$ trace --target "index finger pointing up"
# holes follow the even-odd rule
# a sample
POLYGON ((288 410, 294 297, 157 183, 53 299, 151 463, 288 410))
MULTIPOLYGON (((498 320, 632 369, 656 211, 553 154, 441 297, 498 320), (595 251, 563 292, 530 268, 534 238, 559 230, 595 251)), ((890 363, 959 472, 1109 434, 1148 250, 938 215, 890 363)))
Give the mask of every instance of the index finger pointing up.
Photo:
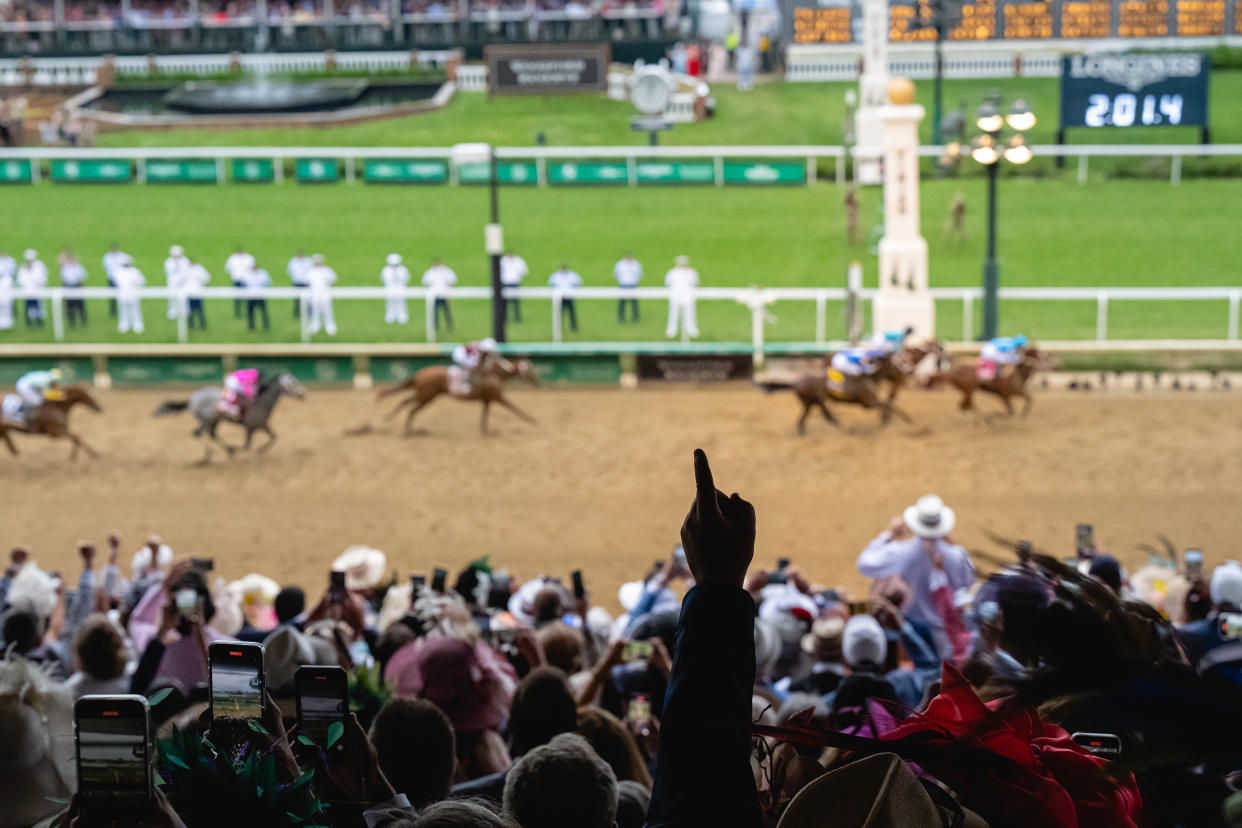
POLYGON ((698 505, 702 508, 708 505, 713 509, 717 509, 716 490, 712 473, 705 452, 701 449, 696 448, 694 452, 694 464, 698 505))

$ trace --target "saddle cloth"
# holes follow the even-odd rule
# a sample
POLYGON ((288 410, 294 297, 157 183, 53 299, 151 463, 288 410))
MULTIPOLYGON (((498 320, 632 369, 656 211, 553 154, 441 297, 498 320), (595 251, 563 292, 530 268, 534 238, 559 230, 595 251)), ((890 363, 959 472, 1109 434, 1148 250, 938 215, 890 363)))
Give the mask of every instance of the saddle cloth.
POLYGON ((830 390, 838 392, 843 391, 846 378, 841 372, 830 367, 827 374, 827 382, 830 390))
POLYGON ((996 378, 998 366, 995 361, 979 357, 976 361, 976 374, 978 379, 988 381, 992 380, 996 378))
POLYGON ((451 365, 448 369, 448 383, 450 392, 456 394, 469 394, 471 390, 469 371, 462 367, 457 365, 451 365))
POLYGON ((26 427, 26 413, 24 400, 16 394, 6 394, 0 404, 0 418, 9 423, 18 427, 26 427))

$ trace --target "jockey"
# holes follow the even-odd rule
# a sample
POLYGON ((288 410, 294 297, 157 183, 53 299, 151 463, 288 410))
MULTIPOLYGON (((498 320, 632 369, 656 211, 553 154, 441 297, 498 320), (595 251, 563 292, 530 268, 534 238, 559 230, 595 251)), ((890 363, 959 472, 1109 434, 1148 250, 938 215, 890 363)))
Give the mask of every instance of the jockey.
POLYGON ((29 410, 35 409, 45 401, 63 398, 63 393, 60 389, 62 376, 60 370, 54 368, 50 370, 39 370, 28 372, 16 381, 16 391, 29 410))
POLYGON ((873 361, 878 354, 875 349, 868 347, 854 347, 837 352, 831 359, 831 368, 845 376, 859 377, 869 375, 874 372, 875 368, 873 361))
POLYGON ((253 401, 257 393, 261 379, 259 370, 254 368, 236 370, 225 378, 224 387, 224 392, 219 404, 219 410, 228 416, 239 421, 243 418, 246 410, 253 401))
POLYGON ((454 363, 464 371, 471 388, 477 387, 480 370, 486 360, 497 353, 497 344, 495 339, 489 337, 482 340, 456 346, 453 351, 451 357, 454 363))
POLYGON ((908 326, 902 329, 892 329, 885 331, 877 331, 871 336, 870 344, 878 351, 884 354, 891 354, 903 347, 907 338, 913 333, 913 326, 908 326))
POLYGON ((996 377, 1000 366, 1015 366, 1021 361, 1021 349, 1027 345, 1028 341, 1025 335, 1020 334, 1012 337, 996 337, 984 344, 981 349, 979 360, 979 376, 985 379, 991 379, 996 377))

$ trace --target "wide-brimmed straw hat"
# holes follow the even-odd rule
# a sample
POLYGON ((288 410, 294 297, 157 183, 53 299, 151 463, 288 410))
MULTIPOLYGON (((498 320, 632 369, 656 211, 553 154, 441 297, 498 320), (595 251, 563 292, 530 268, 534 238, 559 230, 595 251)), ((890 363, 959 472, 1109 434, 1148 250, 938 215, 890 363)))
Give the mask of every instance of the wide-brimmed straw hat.
POLYGON ((913 533, 922 538, 939 539, 949 534, 955 526, 955 512, 945 505, 939 495, 929 494, 919 498, 917 503, 904 511, 903 520, 913 533))
POLYGON ((346 549, 333 563, 332 570, 346 572, 346 587, 351 590, 364 590, 374 588, 384 576, 387 565, 386 555, 382 551, 362 545, 355 545, 346 549))

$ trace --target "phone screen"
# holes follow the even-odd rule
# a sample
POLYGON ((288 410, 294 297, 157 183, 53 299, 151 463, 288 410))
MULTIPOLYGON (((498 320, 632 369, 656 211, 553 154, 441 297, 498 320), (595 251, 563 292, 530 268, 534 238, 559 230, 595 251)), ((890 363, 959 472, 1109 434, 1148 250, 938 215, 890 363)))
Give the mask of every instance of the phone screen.
POLYGON ((326 748, 328 739, 328 730, 332 722, 342 722, 348 712, 348 694, 347 675, 344 669, 337 667, 304 666, 297 670, 295 676, 297 691, 298 719, 301 729, 320 746, 326 748))
POLYGON ((438 567, 433 570, 432 590, 437 593, 443 594, 446 588, 447 570, 438 567))
POLYGON ((332 570, 330 574, 329 594, 330 600, 333 604, 339 604, 344 603, 347 596, 346 581, 346 573, 342 571, 338 571, 332 570))
POLYGON ((791 558, 783 557, 778 559, 777 564, 777 570, 782 571, 788 568, 791 562, 791 558))
POLYGON ((1093 526, 1090 524, 1081 523, 1076 525, 1076 553, 1078 558, 1083 559, 1092 557, 1095 552, 1093 526))
POLYGON ((627 641, 623 650, 623 661, 629 662, 647 659, 653 654, 653 645, 647 641, 627 641))
POLYGON ((212 644, 209 650, 211 663, 210 678, 211 707, 213 719, 229 718, 258 720, 263 716, 264 696, 263 651, 261 645, 217 642, 212 644))
POLYGON ((631 698, 626 714, 627 720, 636 727, 641 727, 649 724, 652 716, 650 698, 646 694, 634 693, 631 698))
POLYGON ((196 613, 198 605, 198 594, 196 590, 189 588, 187 589, 178 589, 175 595, 176 606, 179 613, 186 618, 193 618, 196 613))
POLYGON ((413 574, 411 577, 411 587, 416 592, 426 585, 426 576, 421 574, 413 574))
POLYGON ((144 698, 131 696, 84 696, 76 703, 75 712, 79 792, 86 810, 121 811, 138 807, 152 796, 149 727, 147 706, 144 698))
POLYGON ((1080 732, 1074 732, 1071 737, 1075 742, 1093 754, 1107 758, 1113 758, 1121 755, 1121 738, 1115 734, 1080 732))
POLYGON ((1203 553, 1201 549, 1192 548, 1188 548, 1184 554, 1186 576, 1193 579, 1199 577, 1202 573, 1203 553))
POLYGON ((572 573, 572 579, 573 591, 575 598, 580 599, 585 598, 585 589, 581 570, 574 570, 572 573))
POLYGON ((1218 617, 1220 638, 1226 640, 1230 640, 1242 638, 1242 613, 1220 613, 1218 617))

